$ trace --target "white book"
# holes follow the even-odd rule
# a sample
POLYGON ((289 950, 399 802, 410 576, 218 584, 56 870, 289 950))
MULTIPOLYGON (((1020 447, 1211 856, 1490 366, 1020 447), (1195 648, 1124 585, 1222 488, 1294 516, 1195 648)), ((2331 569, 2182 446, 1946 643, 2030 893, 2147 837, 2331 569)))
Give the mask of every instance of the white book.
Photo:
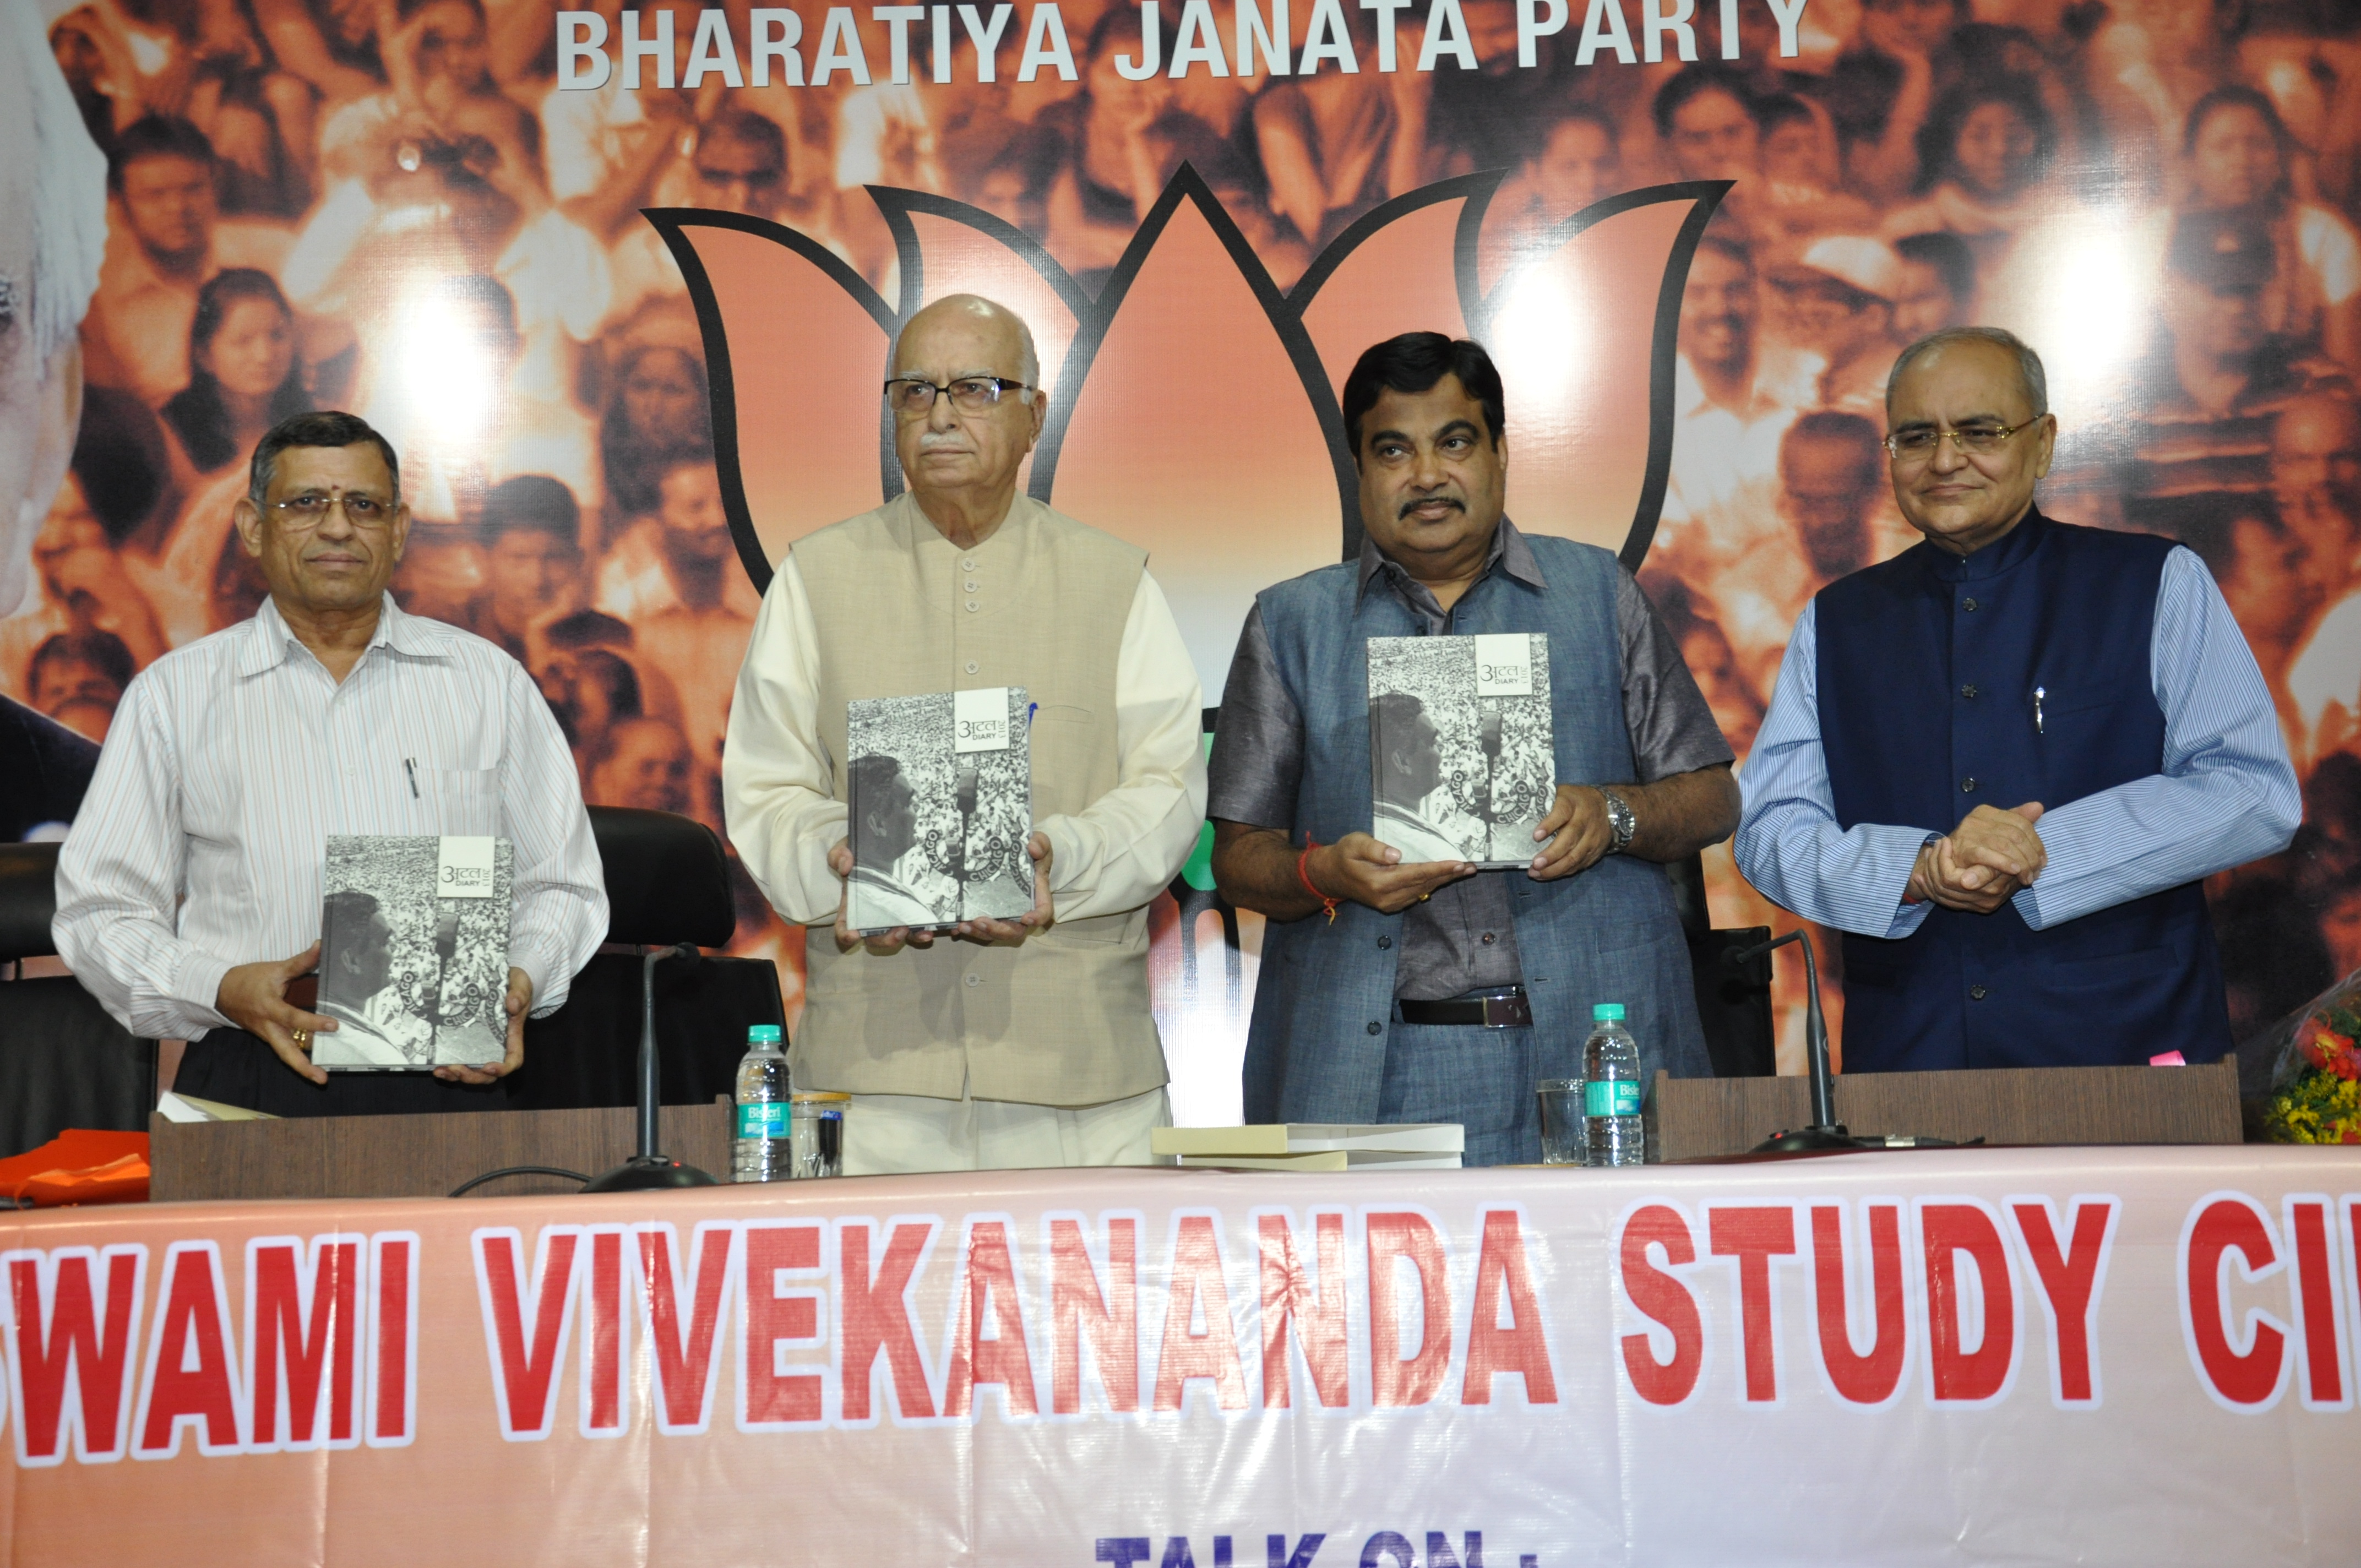
POLYGON ((1544 633, 1367 639, 1372 780, 1372 836, 1401 852, 1406 864, 1463 860, 1491 870, 1526 866, 1539 848, 1533 835, 1555 797, 1548 637, 1544 633))
POLYGON ((489 837, 331 836, 327 840, 317 1011, 336 1020, 340 1027, 313 1036, 313 1061, 330 1071, 425 1071, 445 1064, 479 1066, 501 1061, 506 1055, 508 962, 513 851, 511 841, 489 837))
POLYGON ((1373 1169, 1458 1169, 1463 1162, 1459 1153, 1330 1149, 1277 1156, 1209 1155, 1182 1155, 1178 1157, 1181 1167, 1245 1169, 1286 1170, 1323 1173, 1373 1169))
POLYGON ((1332 1151, 1383 1151, 1405 1154, 1460 1155, 1464 1150, 1464 1127, 1456 1124, 1269 1124, 1226 1127, 1178 1127, 1155 1129, 1151 1135, 1152 1153, 1168 1156, 1272 1157, 1332 1151))
POLYGON ((1027 848, 1032 828, 1029 793, 1029 702, 1023 687, 991 687, 851 702, 847 720, 849 838, 855 865, 848 885, 847 922, 854 930, 943 929, 970 918, 1019 918, 1034 907, 1032 864, 1027 848))

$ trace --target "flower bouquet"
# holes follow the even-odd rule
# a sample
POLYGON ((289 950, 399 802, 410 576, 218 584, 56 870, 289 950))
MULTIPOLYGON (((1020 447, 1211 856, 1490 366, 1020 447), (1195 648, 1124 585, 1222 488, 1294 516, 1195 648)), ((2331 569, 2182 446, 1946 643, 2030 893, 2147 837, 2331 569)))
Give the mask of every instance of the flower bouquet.
POLYGON ((2264 1115, 2265 1129, 2272 1141, 2300 1144, 2361 1144, 2361 971, 2357 971, 2315 999, 2281 1026, 2290 1032, 2280 1051, 2264 1115))

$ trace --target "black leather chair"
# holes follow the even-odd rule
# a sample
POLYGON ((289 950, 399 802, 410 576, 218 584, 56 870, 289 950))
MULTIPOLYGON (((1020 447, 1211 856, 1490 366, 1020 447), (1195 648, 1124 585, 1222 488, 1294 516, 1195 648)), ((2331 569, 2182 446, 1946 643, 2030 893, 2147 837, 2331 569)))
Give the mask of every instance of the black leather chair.
POLYGON ((654 992, 664 1104, 701 1104, 731 1091, 750 1025, 785 1023, 776 967, 769 959, 712 956, 731 939, 736 921, 723 847, 710 828, 687 817, 648 810, 591 806, 588 811, 601 857, 611 913, 606 946, 574 981, 566 1005, 547 1018, 527 1022, 524 1065, 510 1080, 510 1103, 518 1110, 625 1106, 636 1103, 636 1064, 641 1016, 641 948, 688 942, 708 950, 694 961, 669 959, 654 968, 654 992))
POLYGON ((1771 995, 1772 960, 1766 953, 1733 966, 1727 955, 1770 940, 1769 927, 1712 928, 1699 854, 1666 865, 1690 954, 1694 987, 1708 1053, 1716 1077, 1773 1076, 1776 1070, 1774 1026, 1771 995))
POLYGON ((50 928, 55 908, 56 843, 0 845, 0 965, 10 966, 10 977, 0 981, 0 1158, 31 1150, 69 1128, 144 1131, 157 1098, 156 1042, 137 1038, 117 1025, 71 976, 22 977, 23 960, 56 953, 50 928))

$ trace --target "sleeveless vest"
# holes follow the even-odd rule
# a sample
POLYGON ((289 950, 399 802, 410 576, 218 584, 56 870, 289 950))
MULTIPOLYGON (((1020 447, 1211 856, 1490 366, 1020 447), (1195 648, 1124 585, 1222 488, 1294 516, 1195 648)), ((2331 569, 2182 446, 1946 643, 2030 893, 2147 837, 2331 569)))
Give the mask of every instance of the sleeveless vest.
MULTIPOLYGON (((1963 559, 1925 543, 1830 586, 1817 597, 1817 706, 1836 817, 1843 829, 1868 821, 1949 832, 1972 807, 2039 801, 2048 809, 2161 771, 2165 722, 2150 677, 2155 605, 2170 540, 2059 524, 2035 511, 2000 541, 1963 559)), ((1908 938, 1844 937, 1844 1066, 1848 1071, 2140 1063, 2169 1048, 2206 1060, 2230 1045, 2223 983, 2201 883, 2188 883, 2036 932, 2010 903, 1988 916, 1935 907, 1908 938)))
MULTIPOLYGON (((1022 685, 1037 707, 1029 729, 1033 817, 1078 814, 1118 784, 1115 678, 1121 639, 1146 564, 1145 553, 1019 495, 999 530, 967 551, 942 538, 906 492, 881 509, 811 534, 792 546, 812 608, 819 665, 818 725, 837 799, 845 799, 847 705, 853 700, 986 686, 1022 685)), ((1147 910, 1059 923, 1012 948, 946 940, 885 957, 840 952, 828 922, 807 929, 807 1006, 791 1064, 798 1086, 842 1091, 961 1097, 1077 1107, 1145 1092, 1166 1081, 1163 1056, 1148 1003, 1147 910)))
MULTIPOLYGON (((1580 1049, 1596 1003, 1623 1002, 1648 1082, 1660 1066, 1681 1077, 1709 1074, 1685 943, 1668 882, 1657 865, 1610 855, 1579 874, 1543 883, 1518 871, 1477 872, 1508 879, 1543 1076, 1578 1076, 1580 1049)), ((1243 1075, 1247 1121, 1374 1121, 1382 1086, 1403 917, 1345 902, 1332 925, 1323 914, 1267 925, 1243 1075)), ((1329 843, 1372 825, 1366 642, 1369 637, 1421 635, 1424 623, 1378 579, 1361 593, 1355 562, 1324 567, 1264 591, 1257 599, 1279 672, 1301 717, 1305 751, 1292 837, 1329 843)), ((1539 590, 1496 570, 1478 581, 1453 609, 1452 632, 1547 634, 1557 783, 1609 784, 1632 780, 1635 770, 1622 708, 1615 557, 1589 544, 1526 534, 1548 587, 1539 590)))

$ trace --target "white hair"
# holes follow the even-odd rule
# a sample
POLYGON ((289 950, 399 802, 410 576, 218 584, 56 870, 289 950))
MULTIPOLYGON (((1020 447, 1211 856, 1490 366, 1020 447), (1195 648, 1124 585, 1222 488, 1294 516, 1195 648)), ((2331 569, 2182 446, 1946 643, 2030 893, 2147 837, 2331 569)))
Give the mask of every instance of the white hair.
MULTIPOLYGON (((1015 324, 1019 345, 1018 378, 1025 389, 1020 393, 1020 402, 1030 405, 1039 385, 1039 365, 1035 343, 1029 326, 1021 315, 996 302, 977 294, 964 293, 945 296, 923 308, 921 313, 955 301, 962 302, 972 310, 981 307, 977 313, 1001 316, 1015 324)), ((898 331, 889 345, 887 371, 889 378, 895 373, 902 333, 898 331)), ((906 322, 901 331, 907 331, 906 322)))
POLYGON ((1913 343, 1901 353, 1889 374, 1884 399, 1890 411, 1894 388, 1903 373, 1917 359, 1944 346, 1965 342, 1977 342, 1998 347, 2015 356, 2028 403, 2036 419, 2048 413, 2046 373, 2038 354, 2016 335, 2004 329, 1988 326, 1961 326, 1941 329, 1913 343))
POLYGON ((33 241, 30 277, 16 282, 30 298, 32 345, 42 367, 74 337, 97 284, 106 234, 106 161, 93 141, 51 51, 37 0, 0 0, 0 57, 14 56, 29 116, 33 153, 29 214, 33 241))

